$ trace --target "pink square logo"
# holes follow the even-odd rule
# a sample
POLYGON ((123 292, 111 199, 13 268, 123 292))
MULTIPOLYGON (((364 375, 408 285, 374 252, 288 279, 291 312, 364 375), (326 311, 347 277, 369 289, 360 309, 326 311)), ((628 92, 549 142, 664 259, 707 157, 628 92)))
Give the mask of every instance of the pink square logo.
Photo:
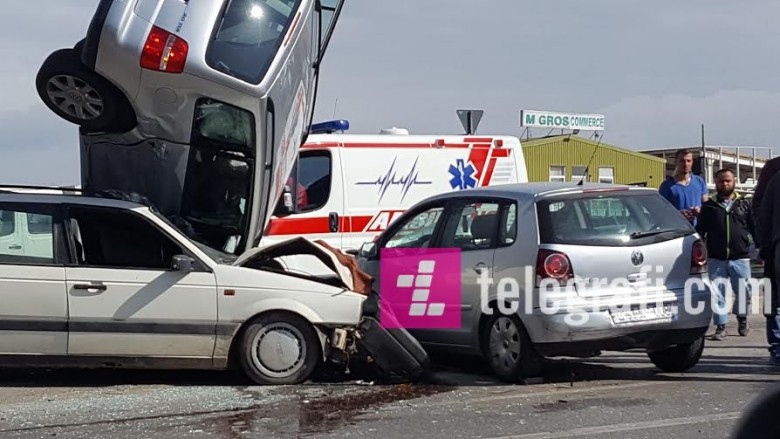
POLYGON ((424 328, 461 328, 461 256, 460 249, 406 249, 386 248, 381 250, 380 259, 380 322, 386 328, 424 328))

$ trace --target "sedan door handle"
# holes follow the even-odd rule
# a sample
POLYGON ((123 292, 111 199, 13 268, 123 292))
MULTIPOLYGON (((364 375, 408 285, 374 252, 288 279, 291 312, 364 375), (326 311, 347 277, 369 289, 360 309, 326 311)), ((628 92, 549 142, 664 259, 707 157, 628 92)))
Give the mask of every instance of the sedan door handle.
POLYGON ((105 291, 107 290, 107 286, 102 283, 95 283, 93 284, 76 284, 72 287, 76 290, 92 290, 105 291))
POLYGON ((487 264, 480 262, 481 263, 477 263, 474 267, 474 271, 478 274, 481 274, 482 271, 488 269, 487 264))
POLYGON ((11 250, 18 250, 22 249, 22 246, 17 244, 15 245, 10 245, 8 248, 11 250))

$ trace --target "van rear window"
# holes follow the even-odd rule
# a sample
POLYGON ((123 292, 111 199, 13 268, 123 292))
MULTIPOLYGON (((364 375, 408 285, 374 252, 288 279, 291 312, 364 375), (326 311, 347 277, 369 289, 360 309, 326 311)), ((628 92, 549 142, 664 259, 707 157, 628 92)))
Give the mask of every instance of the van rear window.
POLYGON ((209 66, 217 70, 252 84, 259 84, 265 76, 268 69, 299 7, 301 0, 231 0, 221 18, 216 35, 207 48, 206 59, 209 66))
POLYGON ((618 246, 631 246, 667 240, 694 233, 694 229, 677 210, 657 193, 648 193, 638 194, 627 191, 619 195, 609 194, 581 194, 571 197, 542 200, 537 203, 537 210, 541 243, 556 244, 618 246))

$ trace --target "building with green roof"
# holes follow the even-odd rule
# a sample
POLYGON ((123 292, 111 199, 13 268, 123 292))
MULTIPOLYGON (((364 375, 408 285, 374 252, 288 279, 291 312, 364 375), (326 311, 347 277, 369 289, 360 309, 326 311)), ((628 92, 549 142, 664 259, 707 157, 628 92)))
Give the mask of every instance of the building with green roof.
POLYGON ((581 180, 587 167, 587 182, 595 182, 637 185, 658 188, 664 179, 666 170, 666 161, 661 158, 572 135, 560 135, 526 140, 521 141, 528 172, 529 181, 570 181, 577 182, 581 180))

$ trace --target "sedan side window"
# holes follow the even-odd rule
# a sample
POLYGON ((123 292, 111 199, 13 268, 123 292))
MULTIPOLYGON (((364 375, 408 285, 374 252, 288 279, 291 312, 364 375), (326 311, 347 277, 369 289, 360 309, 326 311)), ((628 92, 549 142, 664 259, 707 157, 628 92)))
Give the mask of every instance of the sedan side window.
POLYGON ((430 247, 434 232, 444 209, 443 207, 433 207, 422 212, 414 216, 404 223, 384 245, 385 248, 426 248, 430 247))
POLYGON ((42 213, 32 213, 26 208, 12 208, 4 209, 0 208, 0 263, 13 264, 54 264, 54 216, 50 213, 44 213, 50 209, 34 209, 42 213))
POLYGON ((81 265, 101 267, 148 269, 157 270, 170 268, 173 255, 183 254, 181 247, 146 220, 129 212, 107 209, 97 209, 74 207, 69 210, 69 232, 74 243, 77 261, 81 265))

